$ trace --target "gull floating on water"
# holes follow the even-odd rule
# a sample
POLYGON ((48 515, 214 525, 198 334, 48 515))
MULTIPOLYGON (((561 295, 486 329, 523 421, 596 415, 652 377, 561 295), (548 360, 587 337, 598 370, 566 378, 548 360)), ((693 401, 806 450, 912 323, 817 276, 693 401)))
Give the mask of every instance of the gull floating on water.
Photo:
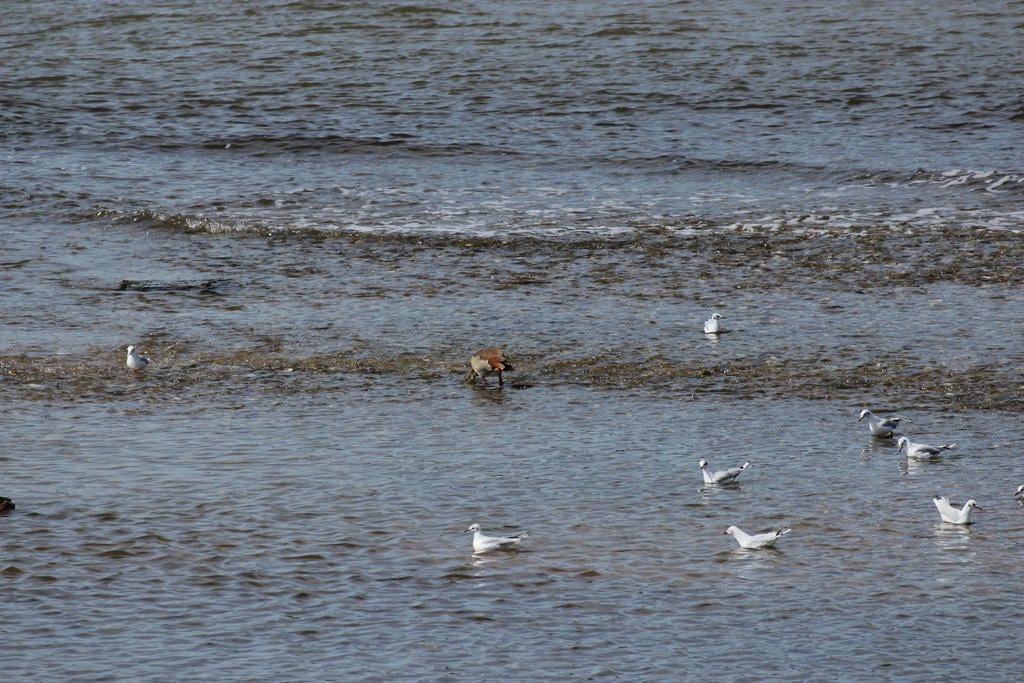
POLYGON ((142 370, 149 364, 150 360, 149 358, 139 355, 136 351, 136 347, 130 344, 127 348, 127 356, 126 361, 127 367, 133 370, 142 370))
POLYGON ((499 348, 491 347, 480 350, 473 355, 470 360, 471 369, 465 377, 467 382, 478 379, 486 385, 486 377, 497 374, 499 387, 503 385, 503 371, 514 369, 505 353, 499 348))
POLYGON ((1024 500, 1024 483, 1017 488, 1015 495, 1016 497, 1020 497, 1024 500))
POLYGON ((716 312, 711 315, 711 317, 704 322, 703 331, 707 334, 716 334, 723 331, 719 320, 725 317, 716 312))
POLYGON ((901 419, 900 417, 879 418, 869 410, 865 409, 861 411, 858 421, 868 418, 868 426, 872 435, 879 436, 891 437, 898 425, 901 419))
POLYGON ((707 460, 701 459, 699 462, 699 466, 702 472, 705 484, 718 484, 731 483, 735 482, 740 474, 751 466, 751 462, 747 461, 741 466, 713 472, 707 469, 708 465, 707 460))
POLYGON ((473 523, 466 529, 464 533, 474 532, 473 545, 474 554, 479 554, 499 549, 506 549, 518 543, 523 539, 528 537, 528 533, 521 533, 512 537, 488 536, 483 533, 479 524, 473 523))
POLYGON ((784 528, 774 531, 752 535, 747 534, 747 533, 735 526, 729 526, 724 533, 733 536, 741 548, 748 549, 760 549, 773 547, 776 541, 782 536, 790 532, 791 528, 784 528))
POLYGON ((958 508, 950 504, 948 497, 936 495, 933 499, 943 521, 954 524, 967 525, 972 523, 972 511, 975 509, 981 510, 974 499, 970 499, 964 504, 962 508, 958 508))
POLYGON ((906 448, 907 456, 916 459, 926 459, 937 458, 943 450, 948 450, 953 448, 958 444, 955 442, 938 446, 932 446, 925 444, 912 442, 906 437, 900 437, 897 443, 900 451, 906 448))

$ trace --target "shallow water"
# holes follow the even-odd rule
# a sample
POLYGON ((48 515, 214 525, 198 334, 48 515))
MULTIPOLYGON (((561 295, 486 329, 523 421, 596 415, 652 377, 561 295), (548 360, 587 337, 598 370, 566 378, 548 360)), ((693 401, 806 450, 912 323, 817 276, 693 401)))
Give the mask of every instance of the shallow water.
POLYGON ((290 677, 325 680, 502 676, 544 679, 595 676, 672 678, 695 667, 707 678, 846 679, 850 673, 915 680, 945 671, 983 669, 999 679, 1010 672, 1018 643, 1005 625, 1017 608, 1005 596, 1018 577, 1021 509, 992 468, 1024 446, 1001 415, 908 413, 914 434, 957 434, 963 444, 942 461, 908 467, 889 440, 874 440, 852 420, 852 406, 829 401, 673 399, 555 384, 500 392, 415 380, 369 386, 359 377, 331 392, 212 405, 96 403, 74 409, 31 403, 14 411, 21 433, 4 467, 18 474, 19 508, 5 519, 9 608, 7 669, 14 676, 100 680, 159 679, 172 665, 185 679, 290 677), (522 551, 474 559, 461 529, 474 519, 494 531, 530 530, 522 551), (984 501, 978 524, 966 529, 940 523, 930 499, 938 492, 984 501), (776 552, 740 551, 722 531, 731 523, 750 529, 792 525, 776 552), (703 489, 696 461, 702 456, 722 466, 748 458, 754 463, 736 488, 703 489), (741 644, 761 661, 755 672, 729 655, 741 644), (894 645, 911 632, 923 646, 894 645), (921 647, 942 657, 922 662, 921 647))
POLYGON ((39 1, 7 8, 3 32, 0 223, 7 241, 0 262, 0 399, 5 438, 0 493, 18 504, 3 517, 5 610, 2 670, 13 680, 631 680, 1014 680, 1017 676, 1021 508, 1024 317, 1019 98, 1024 85, 1017 5, 1003 2, 874 8, 858 4, 781 3, 754 11, 744 3, 585 3, 555 7, 483 2, 456 7, 261 2, 221 8, 185 3, 166 8, 39 1), (863 407, 903 417, 902 433, 929 443, 960 442, 937 462, 909 462, 889 439, 873 439, 855 417, 863 407), (515 362, 502 391, 463 383, 470 353, 492 343, 505 347, 515 362), (465 527, 475 521, 491 532, 530 531, 519 552, 472 558, 465 527), (733 523, 749 531, 792 526, 775 551, 741 552, 723 530, 733 523), (940 524, 933 495, 981 504, 972 527, 940 524), (718 469, 753 462, 736 488, 701 488, 700 458, 718 469), (129 342, 154 360, 143 374, 123 366, 129 342), (728 332, 703 336, 702 320, 719 310, 728 332))

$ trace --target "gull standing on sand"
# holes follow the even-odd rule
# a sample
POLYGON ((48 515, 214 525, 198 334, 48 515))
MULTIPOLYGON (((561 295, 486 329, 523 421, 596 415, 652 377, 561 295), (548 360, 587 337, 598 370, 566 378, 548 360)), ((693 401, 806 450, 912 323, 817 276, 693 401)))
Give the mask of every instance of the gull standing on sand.
POLYGON ((775 542, 782 536, 790 532, 791 528, 782 528, 776 531, 750 535, 735 526, 729 526, 724 533, 732 535, 742 549, 761 549, 774 547, 775 542))
POLYGON ((906 437, 900 437, 897 443, 901 453, 905 447, 908 458, 921 459, 926 459, 937 458, 943 450, 948 450, 953 448, 958 444, 955 442, 935 447, 921 443, 916 443, 911 441, 906 437))
POLYGON ((734 483, 740 474, 751 466, 751 462, 747 461, 741 466, 718 471, 708 471, 708 462, 702 458, 699 462, 699 466, 702 472, 705 484, 717 484, 734 483))
POLYGON ((711 317, 704 322, 703 330, 705 334, 717 334, 723 331, 720 320, 725 317, 716 312, 711 315, 711 317))
POLYGON ((497 374, 499 387, 503 385, 503 371, 514 369, 505 353, 498 347, 489 347, 474 353, 470 360, 471 369, 465 378, 467 382, 478 379, 487 385, 486 377, 497 374))
POLYGON ((873 436, 892 437, 901 419, 900 417, 879 418, 869 410, 865 409, 861 411, 858 421, 868 418, 868 426, 873 436))
POLYGON ((942 521, 953 524, 968 525, 972 523, 972 511, 975 509, 982 510, 972 498, 964 504, 962 508, 958 508, 950 504, 948 497, 935 495, 933 501, 940 514, 942 521))
POLYGON ((134 345, 129 345, 127 348, 127 354, 126 363, 127 367, 133 370, 142 370, 150 363, 150 359, 138 354, 134 345))
POLYGON ((488 552, 499 549, 507 549, 528 537, 528 533, 521 533, 512 537, 488 536, 483 533, 479 524, 473 522, 463 533, 473 532, 473 546, 474 554, 479 554, 488 552))

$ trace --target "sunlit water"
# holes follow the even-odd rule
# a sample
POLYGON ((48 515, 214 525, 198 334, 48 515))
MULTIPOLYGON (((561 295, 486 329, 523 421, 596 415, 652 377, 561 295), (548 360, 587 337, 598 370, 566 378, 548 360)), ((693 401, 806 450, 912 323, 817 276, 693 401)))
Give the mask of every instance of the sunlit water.
POLYGON ((964 444, 941 462, 908 466, 891 442, 874 440, 853 420, 851 406, 828 402, 661 399, 646 392, 608 393, 559 384, 500 392, 414 381, 367 386, 356 377, 351 388, 283 400, 258 398, 217 408, 118 403, 73 409, 31 404, 14 412, 21 436, 4 463, 19 496, 19 508, 4 519, 8 614, 4 660, 11 677, 41 680, 157 680, 173 669, 184 680, 297 678, 315 680, 454 678, 560 679, 591 676, 830 680, 866 677, 921 679, 954 669, 1010 673, 1018 645, 1011 624, 1020 558, 1021 510, 996 464, 1014 460, 1023 440, 1000 416, 906 414, 918 434, 956 434, 964 444), (530 531, 521 551, 473 559, 464 527, 473 520, 494 531, 530 531), (930 499, 936 492, 981 500, 985 510, 971 529, 941 524, 930 499), (753 531, 787 524, 794 529, 773 552, 741 551, 723 531, 731 523, 753 531), (701 456, 720 466, 753 461, 736 488, 704 489, 696 463, 701 456), (756 668, 736 656, 738 650, 757 654, 756 668))
POLYGON ((2 517, 4 616, 0 669, 9 680, 141 681, 642 680, 1016 680, 1021 649, 1019 592, 1024 510, 1012 494, 1023 481, 1024 321, 1019 8, 1002 2, 874 8, 860 4, 632 3, 323 6, 315 3, 129 7, 116 3, 31 2, 5 8, 0 189, 2 307, 0 311, 1 492, 18 506, 2 517), (855 420, 862 407, 903 416, 902 432, 918 441, 960 444, 937 462, 911 462, 855 420), (502 391, 463 383, 470 353, 491 343, 503 346, 515 362, 502 391), (492 533, 530 532, 519 551, 473 558, 466 526, 475 521, 492 533), (750 532, 792 526, 775 551, 743 552, 723 530, 733 523, 750 532), (981 504, 971 528, 940 523, 933 495, 981 504), (704 489, 697 463, 704 457, 714 470, 752 461, 737 487, 704 489), (124 367, 128 343, 154 360, 142 374, 124 367), (700 325, 715 310, 729 332, 706 337, 700 325))

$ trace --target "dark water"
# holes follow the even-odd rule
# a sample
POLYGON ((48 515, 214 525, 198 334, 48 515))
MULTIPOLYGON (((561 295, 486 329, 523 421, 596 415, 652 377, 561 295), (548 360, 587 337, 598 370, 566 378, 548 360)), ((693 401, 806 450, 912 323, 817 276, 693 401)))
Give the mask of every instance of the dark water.
POLYGON ((1 493, 18 503, 4 518, 2 669, 11 680, 751 680, 1016 680, 1024 510, 1012 497, 1024 477, 1019 417, 1024 406, 1024 167, 1024 11, 1022 3, 581 3, 341 4, 314 2, 150 5, 43 2, 6 5, 0 35, 0 222, 5 240, 0 265, 0 401, 4 407, 1 493), (903 434, 932 443, 960 442, 941 462, 907 462, 891 440, 873 440, 855 417, 862 407, 903 415, 903 434), (500 343, 517 365, 502 392, 461 383, 472 351, 500 343), (474 559, 462 530, 474 520, 491 532, 530 530, 521 552, 474 559), (774 552, 740 552, 723 530, 732 523, 749 530, 793 527, 774 552), (977 524, 965 529, 939 523, 932 495, 978 500, 977 524), (719 469, 752 461, 738 489, 700 490, 699 458, 719 469), (129 342, 155 361, 139 376, 123 367, 129 342), (730 332, 708 339, 699 328, 711 311, 723 312, 730 332))

